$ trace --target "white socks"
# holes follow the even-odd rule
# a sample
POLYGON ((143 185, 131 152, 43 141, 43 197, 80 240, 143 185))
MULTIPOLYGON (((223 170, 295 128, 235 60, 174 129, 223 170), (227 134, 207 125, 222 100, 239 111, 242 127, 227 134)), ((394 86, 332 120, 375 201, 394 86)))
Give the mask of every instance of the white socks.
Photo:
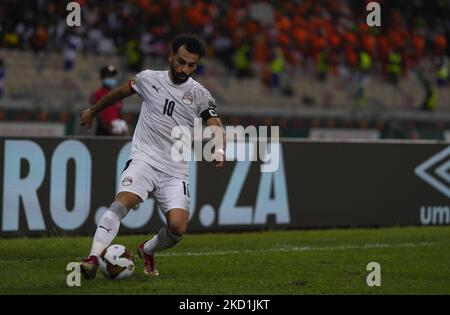
POLYGON ((111 244, 112 240, 116 237, 120 226, 120 222, 126 215, 127 211, 124 205, 120 201, 116 201, 111 204, 109 209, 104 213, 99 222, 94 238, 92 246, 90 255, 99 256, 104 249, 111 244))
MULTIPOLYGON (((105 248, 110 245, 114 238, 117 236, 120 225, 120 221, 125 217, 128 211, 124 205, 119 201, 115 201, 111 205, 109 209, 104 213, 99 222, 94 238, 90 254, 98 257, 105 248)), ((165 226, 159 230, 158 234, 144 244, 144 252, 152 256, 155 252, 175 246, 183 237, 175 235, 165 226)))
POLYGON ((144 244, 144 252, 147 254, 152 255, 158 251, 165 249, 170 248, 177 244, 182 238, 182 236, 178 236, 171 233, 167 227, 163 227, 159 230, 158 234, 144 244))

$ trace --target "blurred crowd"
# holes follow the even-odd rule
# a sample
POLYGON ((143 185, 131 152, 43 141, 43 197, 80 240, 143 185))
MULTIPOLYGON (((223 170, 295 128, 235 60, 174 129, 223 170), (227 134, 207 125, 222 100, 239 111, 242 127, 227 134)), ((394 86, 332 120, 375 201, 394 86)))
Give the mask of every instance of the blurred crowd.
POLYGON ((424 58, 431 60, 435 68, 437 85, 445 85, 449 80, 450 0, 424 1, 377 0, 381 7, 381 27, 369 27, 366 22, 368 0, 338 0, 320 1, 306 0, 282 1, 218 0, 214 1, 196 0, 129 0, 125 1, 103 0, 77 0, 82 9, 81 27, 66 27, 66 1, 54 0, 1 0, 0 5, 0 48, 30 49, 36 52, 59 50, 64 53, 66 70, 72 70, 78 52, 123 56, 130 71, 138 71, 142 68, 145 57, 166 58, 168 42, 176 33, 190 31, 201 34, 209 44, 208 56, 219 59, 238 77, 258 77, 269 86, 279 86, 282 74, 288 69, 313 68, 318 80, 326 80, 330 73, 341 75, 347 73, 378 74, 395 84, 402 75, 415 70, 424 58))

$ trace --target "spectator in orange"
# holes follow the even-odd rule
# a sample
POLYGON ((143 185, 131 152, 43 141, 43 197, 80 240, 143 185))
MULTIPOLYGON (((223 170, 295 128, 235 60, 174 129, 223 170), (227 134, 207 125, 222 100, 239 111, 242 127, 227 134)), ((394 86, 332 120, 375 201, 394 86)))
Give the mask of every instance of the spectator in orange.
POLYGON ((349 67, 353 69, 356 69, 358 65, 358 55, 354 46, 346 45, 345 50, 346 61, 349 67))
POLYGON ((194 5, 193 6, 189 6, 186 13, 189 24, 199 29, 202 29, 207 23, 211 21, 212 17, 213 5, 208 3, 204 1, 196 1, 194 5))
POLYGON ((425 49, 425 38, 422 31, 416 31, 418 32, 414 32, 412 36, 412 44, 415 56, 418 58, 422 57, 424 55, 425 49))
POLYGON ((170 18, 171 24, 173 30, 179 29, 181 27, 180 22, 183 18, 183 7, 181 3, 177 1, 173 1, 170 8, 171 10, 170 18))
POLYGON ((149 11, 151 5, 150 0, 138 0, 137 2, 140 8, 144 11, 149 11))
POLYGON ((260 63, 261 64, 266 63, 269 61, 268 52, 268 46, 266 37, 262 35, 255 37, 253 48, 253 59, 256 63, 260 63))
POLYGON ((415 66, 424 55, 425 51, 425 46, 426 44, 424 35, 423 37, 423 32, 419 31, 414 31, 411 37, 411 47, 409 51, 408 52, 408 59, 411 65, 411 66, 415 66))
POLYGON ((403 50, 405 47, 406 41, 402 33, 399 29, 390 29, 388 33, 388 38, 391 45, 394 49, 403 50))
POLYGON ((333 50, 337 50, 340 48, 341 42, 341 38, 338 34, 337 32, 333 31, 328 34, 328 39, 329 47, 333 50))
POLYGON ((353 46, 353 47, 357 45, 358 41, 356 36, 354 32, 350 30, 347 30, 344 35, 344 42, 346 45, 353 46))
POLYGON ((302 51, 305 51, 308 44, 309 38, 309 33, 307 29, 307 25, 306 21, 299 17, 294 18, 292 35, 298 46, 302 51))
POLYGON ((434 48, 434 52, 436 56, 442 56, 445 52, 447 45, 447 41, 444 35, 440 34, 439 34, 435 36, 433 42, 434 48))
POLYGON ((285 16, 283 16, 277 12, 278 18, 277 16, 276 22, 277 30, 280 32, 289 32, 291 28, 291 22, 289 18, 285 16))
POLYGON ((327 44, 326 39, 322 31, 318 30, 312 35, 311 44, 314 58, 317 59, 321 51, 322 51, 326 48, 327 44))
POLYGON ((31 38, 31 47, 36 51, 43 50, 45 47, 47 42, 48 36, 48 29, 43 26, 39 26, 36 31, 31 38))
POLYGON ((362 49, 369 53, 372 57, 375 56, 377 48, 377 42, 375 36, 365 33, 367 34, 362 34, 361 41, 361 45, 362 49))
POLYGON ((380 60, 382 64, 386 64, 388 59, 389 51, 390 53, 391 49, 389 41, 387 37, 383 35, 382 35, 378 37, 378 42, 379 54, 380 60))

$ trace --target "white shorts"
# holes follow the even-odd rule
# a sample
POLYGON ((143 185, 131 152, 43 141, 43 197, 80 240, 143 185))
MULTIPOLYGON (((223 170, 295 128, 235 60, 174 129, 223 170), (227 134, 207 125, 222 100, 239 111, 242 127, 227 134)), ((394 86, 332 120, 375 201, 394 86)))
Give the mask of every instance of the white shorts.
POLYGON ((141 160, 134 160, 136 159, 127 161, 127 165, 121 175, 119 192, 131 192, 139 196, 144 201, 148 198, 151 193, 154 196, 161 211, 165 214, 170 210, 176 208, 180 208, 189 211, 190 197, 188 189, 188 181, 177 178, 157 170, 147 163, 141 160))

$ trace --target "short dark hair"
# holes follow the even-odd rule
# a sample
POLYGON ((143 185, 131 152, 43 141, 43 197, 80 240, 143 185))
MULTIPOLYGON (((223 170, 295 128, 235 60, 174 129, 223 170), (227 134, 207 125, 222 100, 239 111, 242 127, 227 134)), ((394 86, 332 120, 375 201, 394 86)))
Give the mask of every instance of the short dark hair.
POLYGON ((206 52, 206 44, 202 38, 196 34, 192 33, 181 33, 174 38, 171 43, 172 53, 176 54, 181 46, 185 45, 186 49, 191 53, 196 54, 201 58, 206 52))

